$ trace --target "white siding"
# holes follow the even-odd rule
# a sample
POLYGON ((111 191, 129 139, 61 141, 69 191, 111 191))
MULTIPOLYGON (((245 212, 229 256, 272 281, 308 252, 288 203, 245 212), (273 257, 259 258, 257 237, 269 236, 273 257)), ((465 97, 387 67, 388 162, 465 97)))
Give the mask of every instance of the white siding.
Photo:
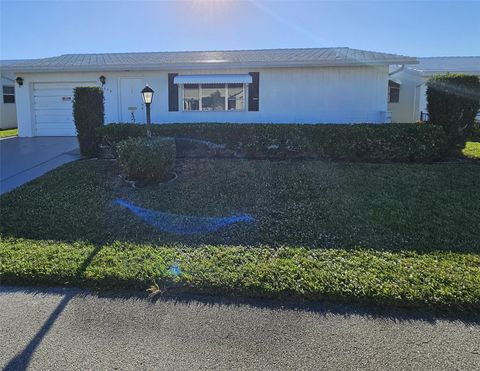
MULTIPOLYGON (((387 108, 388 66, 361 66, 353 67, 293 68, 201 70, 130 72, 64 73, 50 73, 22 74, 24 85, 17 89, 17 105, 20 136, 35 136, 34 92, 33 87, 35 83, 72 82, 98 82, 99 75, 105 75, 107 79, 104 89, 105 95, 105 123, 118 122, 125 116, 120 93, 120 81, 124 78, 137 78, 150 85, 155 91, 152 106, 152 122, 159 123, 215 122, 260 123, 354 123, 369 122, 376 123, 383 122, 387 108), (182 74, 198 74, 247 73, 253 71, 260 72, 260 110, 256 112, 243 111, 239 112, 183 112, 181 103, 179 112, 168 112, 168 72, 174 72, 182 74)), ((137 121, 144 121, 144 112, 142 107, 136 114, 137 121)))
POLYGON ((388 108, 392 115, 392 122, 397 123, 407 123, 419 121, 420 116, 418 107, 419 107, 418 101, 421 89, 422 79, 415 74, 410 73, 406 71, 403 71, 392 76, 391 78, 397 81, 401 81, 399 101, 398 103, 389 103, 388 108))

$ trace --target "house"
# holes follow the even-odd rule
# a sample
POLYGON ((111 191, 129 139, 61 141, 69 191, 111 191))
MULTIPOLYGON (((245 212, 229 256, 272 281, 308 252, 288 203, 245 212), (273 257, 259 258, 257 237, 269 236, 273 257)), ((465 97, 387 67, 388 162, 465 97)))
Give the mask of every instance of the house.
POLYGON ((388 109, 391 113, 392 117, 392 122, 414 122, 427 119, 428 112, 427 108, 426 89, 426 83, 430 77, 440 74, 453 73, 457 73, 472 74, 480 76, 480 57, 428 57, 426 58, 418 58, 420 64, 405 66, 403 68, 391 67, 395 70, 390 72, 389 89, 389 100, 388 109))
POLYGON ((2 92, 2 97, 0 103, 0 129, 6 129, 15 128, 17 125, 17 121, 15 99, 15 76, 13 71, 6 71, 4 70, 7 65, 17 64, 22 61, 16 60, 2 60, 0 63, 1 78, 2 92))
POLYGON ((75 135, 72 113, 73 88, 79 86, 101 86, 105 91, 105 122, 144 123, 145 111, 140 92, 147 83, 155 92, 151 109, 153 123, 220 122, 255 123, 380 123, 389 121, 387 98, 389 74, 389 66, 418 63, 415 58, 398 55, 345 48, 313 48, 231 51, 173 52, 62 55, 8 66, 20 83, 16 85, 16 101, 20 136, 64 136, 75 135))

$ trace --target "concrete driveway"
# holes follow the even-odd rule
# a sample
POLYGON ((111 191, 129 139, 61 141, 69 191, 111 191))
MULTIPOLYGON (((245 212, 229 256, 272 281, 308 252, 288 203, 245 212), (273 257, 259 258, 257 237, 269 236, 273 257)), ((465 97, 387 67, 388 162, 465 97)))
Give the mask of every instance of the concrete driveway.
POLYGON ((185 295, 148 300, 144 297, 119 294, 99 294, 75 289, 31 289, 16 287, 0 286, 0 368, 7 370, 189 370, 198 369, 285 370, 480 370, 480 328, 478 316, 470 318, 443 318, 418 310, 361 309, 354 306, 328 304, 302 305, 286 305, 266 300, 230 299, 185 295))
POLYGON ((77 137, 44 137, 22 138, 15 137, 0 140, 0 194, 5 193, 28 182, 61 165, 80 158, 77 137))

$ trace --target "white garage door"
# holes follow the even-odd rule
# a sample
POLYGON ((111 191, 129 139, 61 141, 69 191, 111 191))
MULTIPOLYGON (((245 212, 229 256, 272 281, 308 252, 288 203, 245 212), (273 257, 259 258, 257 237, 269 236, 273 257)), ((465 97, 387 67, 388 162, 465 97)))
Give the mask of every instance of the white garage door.
POLYGON ((80 86, 95 86, 96 82, 71 82, 67 83, 35 83, 33 92, 34 98, 35 128, 34 132, 36 136, 75 136, 76 132, 72 112, 73 88, 80 86))

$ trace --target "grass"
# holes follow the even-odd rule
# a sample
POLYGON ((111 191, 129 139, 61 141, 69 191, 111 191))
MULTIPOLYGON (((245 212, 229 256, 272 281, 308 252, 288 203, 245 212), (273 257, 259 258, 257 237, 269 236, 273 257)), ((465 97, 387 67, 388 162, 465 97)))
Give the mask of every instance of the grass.
POLYGON ((18 129, 16 128, 12 129, 4 129, 0 130, 0 138, 4 138, 8 137, 17 136, 18 134, 18 129))
POLYGON ((1 197, 0 234, 13 237, 70 241, 85 240, 101 244, 116 241, 145 242, 161 244, 165 243, 294 246, 311 248, 354 247, 395 250, 414 249, 419 251, 448 250, 480 252, 480 232, 478 226, 480 214, 480 167, 476 164, 433 164, 429 165, 332 163, 319 161, 278 162, 237 160, 190 160, 177 163, 178 179, 170 183, 135 190, 121 181, 118 168, 113 161, 88 160, 68 164, 21 188, 1 197), (240 213, 250 213, 258 222, 254 225, 241 224, 219 232, 190 237, 178 237, 163 233, 147 225, 129 211, 111 203, 118 198, 125 199, 141 207, 178 214, 200 216, 227 216, 240 213))
POLYGON ((413 252, 393 252, 366 250, 283 248, 251 248, 240 246, 202 246, 195 248, 176 246, 155 246, 147 244, 116 243, 99 247, 85 242, 66 243, 12 239, 0 241, 0 271, 3 282, 40 282, 114 288, 144 288, 156 281, 161 287, 231 295, 241 295, 310 300, 327 299, 407 306, 429 306, 437 308, 476 310, 480 309, 480 256, 473 254, 434 252, 421 254, 413 252), (181 274, 175 277, 169 270, 173 264, 180 266, 181 274))
POLYGON ((177 181, 135 190, 120 181, 117 164, 111 161, 85 160, 66 165, 0 198, 0 279, 13 282, 41 282, 109 287, 128 286, 145 288, 154 281, 164 285, 209 292, 278 297, 290 296, 305 299, 330 298, 353 301, 367 301, 400 305, 428 305, 467 309, 480 307, 480 230, 477 225, 480 215, 480 167, 474 163, 442 164, 359 164, 306 161, 188 160, 177 163, 177 181), (241 224, 212 233, 191 237, 174 236, 154 229, 128 211, 111 203, 118 198, 125 199, 139 206, 179 214, 202 216, 226 216, 238 213, 250 213, 257 221, 255 225, 241 224), (183 272, 180 277, 174 278, 168 270, 176 262, 183 272))
POLYGON ((464 156, 473 159, 480 159, 480 142, 476 142, 470 141, 471 142, 467 142, 465 147, 462 151, 464 156))

